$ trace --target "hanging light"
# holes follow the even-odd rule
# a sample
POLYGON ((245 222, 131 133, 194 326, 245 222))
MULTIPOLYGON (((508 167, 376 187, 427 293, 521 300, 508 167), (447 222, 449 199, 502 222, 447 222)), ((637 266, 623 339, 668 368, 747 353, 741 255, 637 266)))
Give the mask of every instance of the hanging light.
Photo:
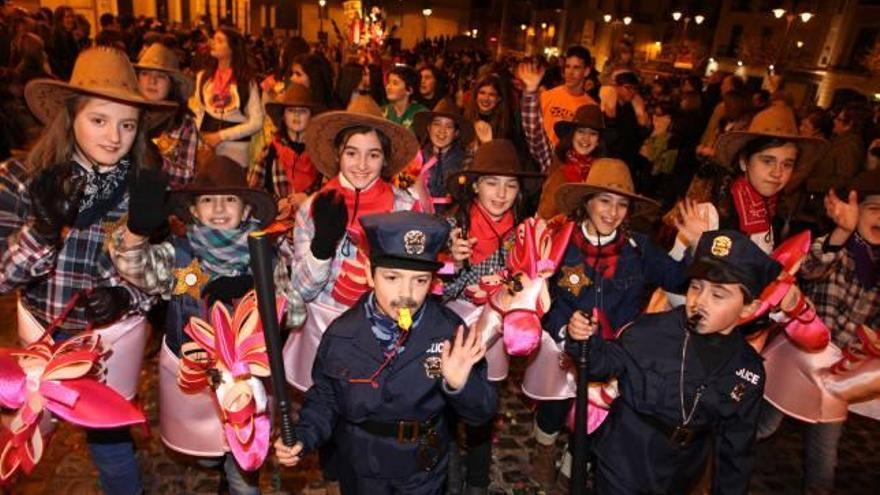
POLYGON ((630 25, 632 21, 632 18, 629 16, 625 16, 623 19, 623 23, 626 25, 630 25))
POLYGON ((478 29, 474 28, 472 31, 472 35, 475 39, 476 38, 478 33, 478 29))
POLYGON ((525 31, 527 29, 527 25, 525 24, 521 24, 520 27, 521 31, 525 31))
POLYGON ((318 1, 319 7, 321 7, 322 8, 326 6, 326 0, 320 0, 318 1))
POLYGON ((546 22, 542 22, 540 25, 542 30, 548 29, 547 28, 547 24, 546 22))
POLYGON ((804 46, 804 42, 799 40, 796 43, 797 48, 802 48, 804 46))
POLYGON ((696 15, 694 18, 695 21, 697 25, 698 25, 702 24, 705 19, 706 18, 702 15, 696 15))
POLYGON ((768 67, 769 71, 772 72, 775 70, 775 66, 772 64, 771 63, 768 67))
POLYGON ((740 60, 737 61, 737 66, 740 67, 744 66, 743 65, 743 62, 740 60))
POLYGON ((605 14, 603 17, 604 22, 609 23, 612 21, 612 16, 609 14, 605 14))
POLYGON ((785 14, 786 10, 782 8, 776 8, 771 11, 776 18, 778 19, 782 18, 785 14))
POLYGON ((803 12, 799 14, 801 20, 805 23, 809 21, 813 16, 813 14, 809 12, 803 12))
POLYGON ((681 19, 682 15, 683 14, 679 11, 676 11, 672 13, 672 18, 675 20, 673 21, 678 21, 681 19))
POLYGON ((427 17, 431 16, 433 12, 432 9, 428 8, 424 8, 422 11, 422 14, 426 17, 427 17))

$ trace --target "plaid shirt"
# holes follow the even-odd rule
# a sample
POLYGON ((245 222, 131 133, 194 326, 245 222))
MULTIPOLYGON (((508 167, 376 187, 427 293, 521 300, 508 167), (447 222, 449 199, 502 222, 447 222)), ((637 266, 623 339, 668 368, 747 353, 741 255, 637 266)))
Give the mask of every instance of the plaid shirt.
POLYGON ((172 189, 179 189, 189 184, 194 179, 195 165, 199 140, 199 136, 194 117, 190 114, 186 114, 180 126, 168 132, 164 133, 156 140, 162 154, 163 170, 169 175, 169 184, 172 189))
POLYGON ((544 129, 542 111, 541 111, 539 95, 537 92, 529 93, 524 91, 521 101, 522 126, 530 154, 540 165, 542 172, 546 173, 549 169, 552 163, 552 152, 551 145, 544 129))
POLYGON ((831 331, 833 343, 842 348, 857 340, 855 332, 858 326, 863 324, 875 330, 880 329, 880 287, 863 287, 856 276, 854 259, 846 249, 826 245, 827 235, 815 240, 799 271, 799 275, 803 280, 801 286, 805 294, 814 304, 817 312, 831 331))
MULTIPOLYGON (((131 312, 144 312, 150 307, 152 299, 123 280, 112 265, 105 246, 105 238, 118 224, 124 224, 128 207, 128 195, 99 222, 84 229, 69 229, 60 248, 47 244, 29 226, 30 200, 27 188, 30 178, 23 164, 13 159, 0 165, 0 248, 2 252, 0 259, 0 293, 8 293, 18 289, 22 304, 45 326, 59 315, 76 292, 101 287, 122 286, 128 290, 132 303, 131 312)), ((75 307, 59 328, 70 331, 80 331, 88 325, 83 307, 75 307)))
MULTIPOLYGON (((274 144, 271 140, 264 148, 260 157, 249 171, 247 180, 250 187, 269 191, 277 199, 286 198, 295 192, 310 195, 320 187, 323 177, 318 173, 316 180, 306 189, 302 191, 294 191, 283 166, 279 161, 278 154, 274 144), (271 184, 267 180, 267 174, 271 176, 271 184)), ((312 163, 307 150, 302 153, 296 155, 296 163, 312 163)))

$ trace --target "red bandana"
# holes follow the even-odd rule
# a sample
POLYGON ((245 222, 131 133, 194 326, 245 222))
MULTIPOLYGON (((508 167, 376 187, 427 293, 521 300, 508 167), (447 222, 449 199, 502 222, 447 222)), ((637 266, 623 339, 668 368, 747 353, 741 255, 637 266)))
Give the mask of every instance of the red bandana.
POLYGON ((274 137, 272 143, 276 151, 278 158, 278 162, 282 168, 288 181, 289 187, 289 191, 278 191, 280 196, 286 196, 293 192, 304 192, 318 179, 318 171, 314 166, 307 152, 298 153, 289 146, 285 145, 279 137, 274 137))
POLYGON ((575 182, 582 182, 586 179, 594 159, 591 155, 583 155, 576 153, 572 148, 566 155, 566 160, 560 169, 565 178, 566 182, 570 183, 575 182))
POLYGON ((605 279, 613 279, 616 270, 616 266, 627 238, 618 231, 617 237, 607 245, 603 244, 600 248, 590 243, 586 238, 582 229, 578 229, 577 233, 572 236, 576 246, 582 251, 585 256, 585 264, 596 269, 605 279))
POLYGON ((359 246, 364 239, 362 227, 359 220, 362 216, 377 213, 385 213, 393 211, 394 197, 393 191, 389 183, 381 179, 376 180, 369 188, 358 192, 351 188, 343 187, 338 175, 323 186, 322 190, 335 190, 344 197, 348 213, 348 232, 354 242, 359 246))
POLYGON ((770 220, 775 214, 778 201, 778 194, 770 198, 763 197, 748 181, 745 177, 741 176, 734 181, 731 186, 731 193, 739 219, 739 230, 748 235, 770 231, 771 227, 770 220))
POLYGON ((212 90, 211 103, 214 108, 221 109, 226 108, 231 102, 231 97, 230 86, 234 81, 233 72, 231 68, 223 69, 218 68, 214 74, 212 80, 212 90))
POLYGON ((494 221, 476 201, 469 210, 470 218, 470 229, 467 237, 476 237, 477 241, 473 248, 470 263, 477 264, 489 257, 499 249, 503 241, 514 226, 513 212, 509 209, 499 221, 494 221))

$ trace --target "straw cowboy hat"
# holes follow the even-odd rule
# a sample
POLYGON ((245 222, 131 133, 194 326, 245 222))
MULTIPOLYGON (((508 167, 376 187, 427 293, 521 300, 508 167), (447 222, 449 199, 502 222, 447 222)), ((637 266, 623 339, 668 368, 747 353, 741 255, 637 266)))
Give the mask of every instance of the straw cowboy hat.
POLYGON ((153 102, 146 99, 140 92, 136 74, 126 55, 120 50, 109 47, 100 46, 83 50, 76 59, 70 82, 65 82, 52 79, 34 79, 25 86, 25 96, 28 106, 35 116, 44 124, 50 123, 56 115, 63 111, 67 100, 78 95, 93 96, 145 108, 144 122, 148 128, 154 128, 160 124, 176 110, 177 104, 169 101, 153 102))
POLYGON ((351 102, 346 111, 332 111, 321 114, 311 120, 305 132, 304 141, 313 163, 324 176, 330 178, 335 177, 339 171, 337 152, 334 145, 335 138, 342 131, 353 126, 366 126, 382 132, 391 142, 391 154, 385 166, 388 176, 393 176, 400 172, 408 163, 414 159, 419 150, 419 145, 414 134, 404 127, 387 120, 374 100, 368 96, 358 95, 351 102))
POLYGON ((634 208, 630 206, 630 213, 643 209, 659 207, 659 203, 649 198, 636 193, 628 166, 622 160, 610 158, 600 158, 593 162, 586 180, 582 182, 564 184, 558 188, 555 194, 555 202, 560 211, 568 215, 572 213, 578 207, 583 204, 586 198, 592 195, 607 192, 627 197, 635 201, 634 208))
POLYGON ((475 131, 473 123, 465 118, 458 110, 452 101, 448 98, 442 98, 436 105, 432 111, 422 112, 417 113, 414 117, 412 127, 413 131, 421 142, 427 137, 427 129, 435 117, 444 117, 453 120, 460 132, 459 138, 461 143, 466 146, 472 142, 475 136, 475 131))
POLYGON ((272 121, 276 128, 281 128, 284 112, 287 107, 299 107, 308 108, 314 115, 324 110, 324 106, 319 102, 313 99, 310 90, 303 85, 296 83, 292 83, 288 89, 276 99, 266 103, 266 112, 272 121))
POLYGON ((554 124, 554 130, 557 136, 562 139, 578 128, 587 128, 602 132, 605 128, 604 117, 599 106, 594 104, 587 104, 577 108, 574 118, 570 121, 560 121, 554 124))
POLYGON ((277 213, 277 206, 271 195, 267 191, 249 187, 246 178, 246 171, 236 161, 223 155, 212 154, 210 158, 200 165, 194 181, 182 189, 172 192, 170 201, 174 214, 181 220, 188 223, 193 221, 190 209, 196 197, 204 195, 234 195, 239 197, 251 207, 251 216, 257 219, 263 227, 273 221, 277 213))
POLYGON ((481 176, 492 175, 525 178, 543 177, 543 174, 526 170, 525 165, 520 159, 515 146, 512 141, 504 139, 495 139, 480 146, 476 152, 472 161, 465 169, 451 176, 447 183, 447 188, 453 197, 460 197, 463 188, 481 176))
POLYGON ((823 139, 804 136, 800 136, 794 113, 788 106, 780 104, 774 104, 755 115, 746 131, 732 131, 721 134, 718 138, 715 145, 715 153, 716 159, 722 166, 740 168, 733 161, 743 146, 753 139, 760 137, 774 137, 794 141, 800 150, 799 157, 799 162, 811 161, 820 157, 827 144, 823 139))
POLYGON ((177 85, 184 98, 188 98, 192 94, 194 83, 192 79, 180 71, 178 58, 175 52, 161 43, 157 42, 151 45, 144 51, 136 64, 134 64, 134 68, 138 70, 152 70, 166 73, 177 85))

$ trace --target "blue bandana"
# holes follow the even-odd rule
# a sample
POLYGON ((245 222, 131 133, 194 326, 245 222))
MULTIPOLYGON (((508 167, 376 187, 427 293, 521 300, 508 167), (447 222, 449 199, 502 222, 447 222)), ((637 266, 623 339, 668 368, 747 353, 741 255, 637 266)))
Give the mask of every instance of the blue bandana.
MULTIPOLYGON (((399 327, 396 320, 391 318, 383 313, 376 307, 375 298, 375 294, 371 293, 365 305, 366 314, 371 324, 371 329, 383 350, 390 352, 395 350, 395 346, 400 336, 401 329, 399 327)), ((424 303, 413 316, 413 323, 410 331, 417 327, 424 312, 424 303)), ((396 351, 398 355, 404 351, 404 347, 402 343, 396 351)))

